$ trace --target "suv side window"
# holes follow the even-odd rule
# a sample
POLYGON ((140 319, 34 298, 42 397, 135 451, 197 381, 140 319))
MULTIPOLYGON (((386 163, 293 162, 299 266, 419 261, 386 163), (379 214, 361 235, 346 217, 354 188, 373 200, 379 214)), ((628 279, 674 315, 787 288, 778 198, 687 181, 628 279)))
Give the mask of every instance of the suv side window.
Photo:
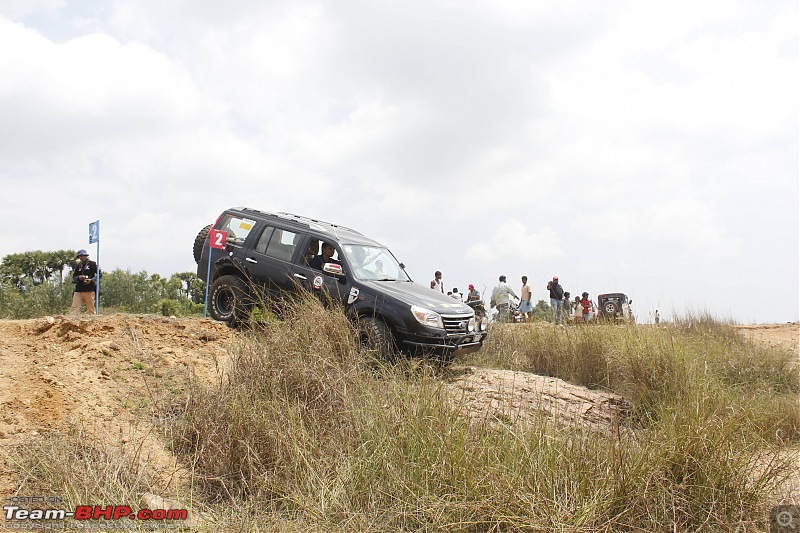
MULTIPOLYGON (((305 266, 312 266, 312 261, 314 257, 322 254, 322 250, 323 244, 327 243, 334 247, 334 252, 331 258, 336 262, 341 263, 340 257, 336 247, 331 240, 322 240, 312 236, 307 244, 307 248, 304 252, 304 255, 300 262, 305 266)), ((315 270, 319 270, 317 267, 315 270)))
POLYGON ((255 221, 230 215, 228 215, 224 220, 219 230, 227 232, 228 236, 227 243, 233 246, 238 247, 243 246, 245 240, 256 223, 255 221))
POLYGON ((272 236, 275 228, 270 226, 266 226, 263 231, 255 247, 255 251, 264 254, 266 253, 267 247, 272 236))
POLYGON ((300 234, 283 229, 266 225, 255 247, 255 251, 276 259, 289 262, 293 255, 296 247, 301 238, 300 234))

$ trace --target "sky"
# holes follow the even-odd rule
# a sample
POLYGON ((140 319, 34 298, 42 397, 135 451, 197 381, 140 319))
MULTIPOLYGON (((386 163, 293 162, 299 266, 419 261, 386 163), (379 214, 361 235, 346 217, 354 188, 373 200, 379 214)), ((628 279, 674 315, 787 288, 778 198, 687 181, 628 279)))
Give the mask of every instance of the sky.
POLYGON ((535 301, 548 298, 545 283, 555 275, 570 293, 626 292, 639 321, 648 322, 657 308, 664 319, 703 313, 745 324, 800 321, 799 25, 797 0, 654 1, 428 0, 384 1, 0 0, 0 189, 2 193, 0 256, 31 250, 88 249, 95 259, 97 247, 88 243, 88 223, 100 219, 100 267, 163 274, 196 270, 191 249, 197 232, 230 206, 289 212, 349 226, 387 245, 419 283, 428 284, 438 269, 447 288, 490 290, 503 273, 516 291, 527 274, 535 301))

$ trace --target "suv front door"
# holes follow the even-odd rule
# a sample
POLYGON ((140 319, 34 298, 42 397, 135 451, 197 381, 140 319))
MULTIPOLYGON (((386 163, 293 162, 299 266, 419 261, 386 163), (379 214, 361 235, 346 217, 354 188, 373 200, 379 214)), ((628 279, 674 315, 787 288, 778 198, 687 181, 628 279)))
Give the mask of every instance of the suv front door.
POLYGON ((322 243, 327 242, 333 246, 336 251, 333 256, 335 260, 342 263, 342 267, 346 271, 341 252, 336 244, 329 240, 325 240, 313 235, 309 235, 302 244, 302 252, 297 254, 296 259, 293 265, 293 278, 298 281, 300 286, 314 293, 326 292, 334 301, 343 301, 342 295, 347 291, 346 275, 339 277, 318 270, 310 266, 311 259, 321 253, 322 243))

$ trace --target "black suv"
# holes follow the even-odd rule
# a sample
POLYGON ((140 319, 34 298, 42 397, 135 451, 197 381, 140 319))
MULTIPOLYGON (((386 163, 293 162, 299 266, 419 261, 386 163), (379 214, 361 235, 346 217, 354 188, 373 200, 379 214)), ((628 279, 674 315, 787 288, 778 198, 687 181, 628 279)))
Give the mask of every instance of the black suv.
POLYGON ((269 213, 247 208, 231 208, 222 213, 215 223, 202 229, 194 241, 194 251, 198 277, 210 284, 208 306, 212 318, 233 324, 247 321, 254 294, 262 290, 277 298, 300 289, 327 294, 342 304, 347 314, 356 323, 363 342, 368 342, 388 358, 395 349, 410 353, 427 353, 448 359, 480 349, 486 337, 487 319, 476 322, 473 310, 464 303, 413 282, 403 266, 386 247, 350 228, 286 213, 269 213), (211 228, 228 233, 224 249, 209 247, 208 236, 211 228))
POLYGON ((635 319, 630 306, 633 300, 629 300, 626 294, 622 293, 608 293, 598 295, 598 307, 601 319, 617 322, 627 322, 634 323, 635 319))

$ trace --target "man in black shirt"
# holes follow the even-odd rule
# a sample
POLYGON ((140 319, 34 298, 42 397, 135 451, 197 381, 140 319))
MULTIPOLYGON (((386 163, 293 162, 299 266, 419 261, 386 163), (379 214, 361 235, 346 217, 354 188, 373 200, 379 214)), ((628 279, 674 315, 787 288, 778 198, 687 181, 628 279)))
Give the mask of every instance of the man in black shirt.
POLYGON ((84 303, 86 306, 86 312, 92 315, 96 315, 95 303, 96 281, 98 272, 98 268, 96 262, 89 260, 89 255, 86 250, 82 249, 78 251, 77 258, 80 260, 74 265, 72 280, 75 285, 75 289, 71 308, 69 314, 76 315, 84 303))
POLYGON ((557 276, 554 276, 552 281, 548 282, 547 287, 549 291, 552 310, 553 311, 556 324, 560 325, 562 322, 562 309, 564 293, 563 289, 559 283, 557 276))

